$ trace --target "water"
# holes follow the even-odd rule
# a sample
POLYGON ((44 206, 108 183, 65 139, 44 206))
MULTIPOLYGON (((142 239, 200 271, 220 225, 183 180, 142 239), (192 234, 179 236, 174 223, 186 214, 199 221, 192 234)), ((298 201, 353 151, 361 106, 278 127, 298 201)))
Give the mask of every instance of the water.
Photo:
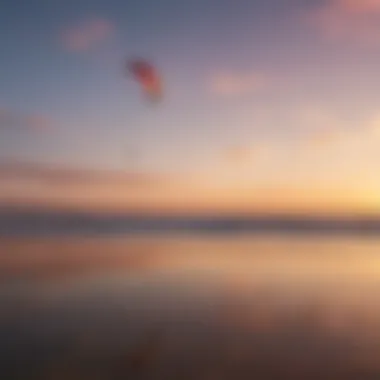
POLYGON ((100 234, 95 237, 67 236, 4 238, 0 241, 0 303, 0 329, 1 379, 263 379, 380 379, 380 238, 343 235, 318 235, 266 233, 262 234, 201 234, 129 235, 118 237, 100 234))
POLYGON ((153 235, 191 235, 196 237, 200 235, 261 235, 265 233, 276 233, 300 235, 304 234, 318 236, 335 235, 380 237, 380 219, 368 217, 339 218, 308 216, 289 216, 259 215, 255 217, 231 216, 202 216, 198 217, 180 216, 156 216, 103 214, 91 213, 59 212, 36 210, 19 210, 11 208, 0 208, 0 237, 41 236, 118 236, 153 235))

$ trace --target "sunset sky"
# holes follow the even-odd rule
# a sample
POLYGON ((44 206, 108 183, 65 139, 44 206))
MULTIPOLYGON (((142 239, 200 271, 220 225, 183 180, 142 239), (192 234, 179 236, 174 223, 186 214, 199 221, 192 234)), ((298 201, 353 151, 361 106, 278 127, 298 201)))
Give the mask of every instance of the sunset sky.
POLYGON ((0 7, 0 202, 27 202, 44 205, 59 205, 124 209, 196 210, 341 212, 348 211, 380 212, 380 0, 194 0, 188 1, 158 0, 35 0, 31 1, 7 0, 0 7), (126 75, 124 67, 125 59, 141 56, 152 61, 162 75, 165 91, 163 102, 154 106, 145 101, 137 84, 126 75))

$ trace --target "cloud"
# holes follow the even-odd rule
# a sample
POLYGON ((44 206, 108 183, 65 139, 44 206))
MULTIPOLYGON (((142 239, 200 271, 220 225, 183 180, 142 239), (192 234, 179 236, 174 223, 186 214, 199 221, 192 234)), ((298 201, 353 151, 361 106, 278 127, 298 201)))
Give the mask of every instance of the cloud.
POLYGON ((331 41, 339 42, 344 41, 351 43, 360 44, 360 46, 378 46, 380 43, 380 0, 330 0, 323 5, 307 13, 306 21, 319 31, 323 36, 331 41))
POLYGON ((259 158, 263 158, 267 151, 268 146, 263 143, 261 144, 256 144, 253 146, 248 146, 240 145, 231 147, 223 151, 223 163, 226 163, 234 165, 240 165, 251 164, 255 160, 259 158))
POLYGON ((47 117, 43 115, 38 115, 34 114, 36 115, 29 115, 25 117, 25 124, 31 128, 32 129, 42 131, 50 130, 53 126, 53 122, 47 117))
POLYGON ((321 147, 330 146, 342 140, 343 135, 337 130, 323 128, 320 130, 318 130, 310 134, 309 138, 309 142, 311 146, 317 147, 321 147))
POLYGON ((331 128, 335 128, 341 123, 336 116, 331 112, 323 107, 316 105, 304 105, 297 109, 296 116, 297 122, 301 125, 302 129, 308 131, 310 130, 324 128, 322 129, 331 128))
POLYGON ((221 71, 214 74, 211 79, 209 83, 209 88, 212 93, 219 96, 234 97, 248 94, 263 90, 267 87, 269 81, 267 77, 261 73, 257 72, 241 73, 231 72, 225 71, 221 71))
POLYGON ((23 206, 31 205, 38 208, 48 207, 69 208, 92 210, 113 210, 118 212, 123 209, 144 211, 150 207, 157 207, 176 196, 176 180, 170 179, 162 174, 154 173, 96 170, 63 166, 3 160, 0 164, 0 204, 23 206))
POLYGON ((0 129, 14 129, 23 130, 46 131, 52 129, 54 124, 52 120, 46 116, 41 114, 24 114, 20 112, 7 108, 0 108, 0 129))
POLYGON ((242 146, 239 146, 228 149, 226 153, 226 158, 229 163, 239 163, 246 162, 251 152, 248 148, 242 146))
POLYGON ((371 136, 372 137, 378 139, 380 138, 380 114, 378 114, 373 117, 369 123, 368 127, 368 131, 371 136))
POLYGON ((318 147, 330 145, 339 141, 341 137, 342 131, 344 128, 342 120, 329 110, 322 106, 310 104, 301 106, 297 109, 293 117, 294 122, 299 126, 301 134, 301 138, 305 145, 306 148, 314 147, 318 147))
MULTIPOLYGON (((305 133, 304 135, 307 147, 317 147, 317 148, 329 146, 351 147, 353 146, 360 147, 358 146, 367 147, 368 150, 372 144, 378 144, 380 137, 380 113, 375 113, 363 120, 361 125, 354 128, 347 128, 343 121, 331 114, 316 113, 314 116, 318 116, 311 119, 310 123, 315 119, 315 123, 309 124, 305 123, 305 133), (312 128, 308 128, 308 126, 312 126, 312 128)), ((300 115, 305 116, 306 113, 300 115)))
POLYGON ((380 10, 380 1, 378 0, 335 0, 334 2, 346 11, 352 13, 364 13, 379 12, 380 10))
POLYGON ((126 185, 130 186, 134 185, 139 186, 143 185, 147 186, 155 184, 159 182, 159 178, 150 174, 117 172, 92 170, 71 168, 55 166, 49 166, 40 164, 10 161, 0 162, 0 183, 20 183, 20 182, 58 186, 97 185, 105 184, 110 185, 126 185))
POLYGON ((97 45, 103 42, 112 34, 114 27, 110 21, 100 18, 93 18, 81 22, 69 27, 63 31, 61 36, 64 47, 69 51, 78 52, 82 52, 90 50, 97 45))

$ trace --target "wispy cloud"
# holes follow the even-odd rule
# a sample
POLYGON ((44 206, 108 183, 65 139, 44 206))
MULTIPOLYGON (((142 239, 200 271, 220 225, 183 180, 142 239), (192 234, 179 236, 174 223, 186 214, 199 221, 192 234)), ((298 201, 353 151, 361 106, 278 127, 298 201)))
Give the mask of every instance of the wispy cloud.
POLYGON ((231 164, 235 166, 245 165, 255 163, 256 159, 260 159, 264 157, 268 151, 268 145, 263 143, 258 143, 252 146, 244 145, 240 145, 228 148, 223 153, 223 160, 224 164, 231 164))
POLYGON ((331 0, 326 2, 322 6, 315 8, 307 13, 306 20, 309 24, 316 28, 324 37, 332 41, 345 41, 351 43, 355 43, 366 46, 380 45, 380 0, 331 0))
POLYGON ((212 75, 208 85, 211 92, 217 96, 233 97, 250 94, 265 89, 269 83, 269 78, 261 72, 254 72, 242 73, 230 71, 218 71, 212 75))
POLYGON ((362 120, 362 123, 353 128, 348 128, 344 121, 332 113, 322 109, 314 108, 306 108, 300 110, 299 116, 305 128, 302 141, 305 142, 305 147, 310 148, 314 147, 316 148, 345 146, 368 147, 374 144, 377 144, 380 138, 380 114, 375 112, 362 120))
POLYGON ((113 210, 117 212, 124 210, 144 212, 164 209, 169 210, 181 206, 188 197, 193 197, 194 193, 188 190, 190 181, 172 174, 142 171, 135 172, 88 169, 23 162, 9 161, 3 161, 0 165, 0 204, 40 207, 60 207, 91 210, 113 210))
POLYGON ((226 158, 229 163, 238 163, 245 162, 250 154, 250 150, 246 147, 242 146, 236 146, 238 147, 234 147, 227 149, 226 154, 226 158))
POLYGON ((150 174, 117 172, 82 169, 54 166, 49 166, 40 164, 11 161, 0 162, 0 184, 4 181, 26 181, 48 185, 65 186, 106 184, 109 185, 148 186, 156 184, 160 181, 159 177, 150 174))
POLYGON ((348 11, 356 13, 366 13, 376 11, 380 11, 380 1, 378 0, 335 0, 335 2, 340 4, 340 6, 348 11))
POLYGON ((8 108, 0 108, 0 129, 13 129, 26 130, 43 131, 47 131, 53 128, 54 124, 52 120, 48 117, 44 115, 40 114, 25 114, 8 108))
POLYGON ((378 139, 380 138, 380 114, 376 114, 376 115, 372 117, 372 118, 368 124, 368 131, 371 136, 372 137, 378 139))
POLYGON ((298 123, 301 125, 302 129, 308 131, 321 128, 326 129, 336 128, 340 123, 337 117, 331 112, 322 106, 310 104, 308 105, 300 106, 297 110, 296 118, 298 123))
POLYGON ((301 106, 298 108, 294 116, 294 120, 300 128, 302 139, 306 148, 327 146, 337 142, 341 137, 341 133, 343 129, 343 125, 342 120, 329 110, 322 106, 310 104, 301 106))
POLYGON ((114 24, 108 20, 101 18, 91 18, 70 26, 63 30, 61 37, 63 45, 67 50, 75 52, 82 52, 87 51, 106 40, 114 31, 114 24))
POLYGON ((337 143, 342 140, 343 136, 340 132, 341 131, 330 129, 323 128, 314 132, 309 135, 308 145, 319 148, 328 146, 332 146, 333 144, 337 143))

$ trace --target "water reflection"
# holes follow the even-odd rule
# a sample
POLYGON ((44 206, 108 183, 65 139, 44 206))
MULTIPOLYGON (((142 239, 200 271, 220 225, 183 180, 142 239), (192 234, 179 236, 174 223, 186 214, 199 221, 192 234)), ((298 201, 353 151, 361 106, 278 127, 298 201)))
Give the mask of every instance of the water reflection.
POLYGON ((165 240, 143 241, 107 240, 93 241, 3 242, 15 256, 2 258, 4 275, 0 291, 0 350, 3 358, 1 379, 222 379, 359 379, 380 378, 379 357, 380 353, 379 324, 380 311, 377 296, 380 290, 378 253, 380 242, 339 240, 319 241, 284 239, 196 240, 165 240))

